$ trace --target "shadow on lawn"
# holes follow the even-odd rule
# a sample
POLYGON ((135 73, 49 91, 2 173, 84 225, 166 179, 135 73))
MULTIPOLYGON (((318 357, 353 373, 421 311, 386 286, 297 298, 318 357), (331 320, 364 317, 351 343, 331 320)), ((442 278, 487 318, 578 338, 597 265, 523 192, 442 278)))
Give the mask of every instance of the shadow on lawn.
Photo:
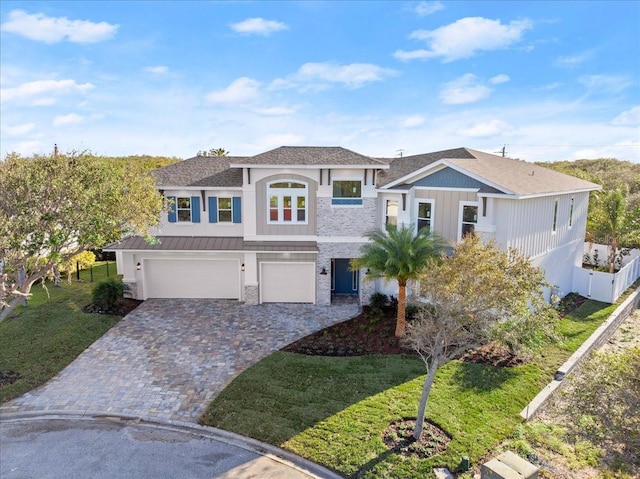
POLYGON ((485 391, 489 391, 499 388, 502 384, 519 375, 518 371, 511 367, 499 367, 473 363, 467 362, 460 362, 460 367, 456 369, 454 376, 455 382, 460 390, 485 391))

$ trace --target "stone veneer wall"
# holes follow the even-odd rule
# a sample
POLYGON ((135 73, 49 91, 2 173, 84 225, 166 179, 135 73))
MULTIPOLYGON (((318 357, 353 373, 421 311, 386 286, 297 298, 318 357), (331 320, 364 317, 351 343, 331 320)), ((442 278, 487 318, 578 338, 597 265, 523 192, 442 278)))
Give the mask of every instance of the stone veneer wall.
POLYGON ((331 198, 320 197, 318 202, 317 237, 334 237, 338 236, 353 237, 362 237, 367 232, 377 227, 377 211, 375 198, 364 198, 362 207, 343 207, 331 205, 331 198))
MULTIPOLYGON (((360 247, 366 243, 318 243, 318 272, 324 267, 329 274, 331 270, 331 258, 348 259, 355 258, 359 256, 360 247)), ((322 305, 327 305, 331 304, 331 275, 318 275, 317 290, 317 304, 322 305)), ((368 279, 365 273, 365 269, 360 271, 359 295, 361 304, 365 305, 369 303, 369 299, 375 290, 375 282, 368 279)))
POLYGON ((255 305, 259 304, 259 285, 244 285, 244 298, 245 304, 250 305, 255 305))
MULTIPOLYGON (((366 233, 377 227, 377 202, 375 198, 363 198, 363 207, 343 207, 331 205, 331 198, 319 197, 318 206, 317 234, 318 238, 329 237, 363 238, 366 233)), ((349 259, 358 257, 364 241, 334 242, 325 243, 320 240, 318 244, 318 272, 324 267, 329 274, 331 267, 331 259, 349 259)), ((331 301, 331 275, 318 275, 317 290, 317 304, 322 305, 329 305, 331 301)), ((370 296, 375 290, 375 281, 369 281, 361 269, 359 291, 361 304, 368 304, 370 296)))
POLYGON ((132 282, 126 281, 128 282, 123 282, 123 297, 126 298, 138 299, 142 299, 143 298, 138 298, 137 283, 135 282, 136 281, 132 282))

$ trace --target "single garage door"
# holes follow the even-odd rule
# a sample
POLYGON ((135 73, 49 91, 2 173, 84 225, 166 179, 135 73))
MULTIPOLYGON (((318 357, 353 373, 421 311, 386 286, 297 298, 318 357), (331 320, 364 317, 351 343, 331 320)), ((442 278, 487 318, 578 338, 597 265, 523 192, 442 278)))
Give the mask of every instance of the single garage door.
POLYGON ((315 303, 315 263, 268 263, 262 262, 260 268, 260 284, 261 302, 302 303, 315 303))
POLYGON ((148 259, 143 261, 144 285, 144 298, 207 298, 240 299, 240 267, 237 260, 153 259, 148 259))

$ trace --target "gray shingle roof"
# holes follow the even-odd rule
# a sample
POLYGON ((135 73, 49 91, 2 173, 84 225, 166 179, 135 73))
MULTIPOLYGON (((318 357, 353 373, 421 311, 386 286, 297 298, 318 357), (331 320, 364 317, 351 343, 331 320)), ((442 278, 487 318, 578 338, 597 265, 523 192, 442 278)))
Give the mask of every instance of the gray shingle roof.
POLYGON ((229 165, 233 162, 244 159, 242 157, 194 157, 153 171, 159 186, 207 186, 238 187, 242 186, 242 169, 230 169, 229 165))
POLYGON ((458 148, 427 154, 394 159, 388 171, 380 172, 377 179, 378 186, 385 186, 437 161, 442 160, 462 171, 491 183, 506 192, 511 192, 519 196, 559 193, 575 191, 589 191, 599 189, 599 185, 568 175, 520 160, 511 159, 466 148, 458 148))
POLYGON ((252 165, 306 165, 339 166, 355 166, 372 165, 384 167, 389 163, 387 162, 357 153, 341 147, 318 147, 296 146, 283 146, 254 156, 230 162, 233 164, 252 165))
POLYGON ((428 165, 444 158, 474 158, 465 148, 455 148, 457 149, 446 150, 430 153, 409 156, 398 158, 393 158, 379 159, 382 161, 386 161, 391 164, 389 170, 379 172, 377 176, 377 186, 384 186, 392 182, 410 174, 428 165))

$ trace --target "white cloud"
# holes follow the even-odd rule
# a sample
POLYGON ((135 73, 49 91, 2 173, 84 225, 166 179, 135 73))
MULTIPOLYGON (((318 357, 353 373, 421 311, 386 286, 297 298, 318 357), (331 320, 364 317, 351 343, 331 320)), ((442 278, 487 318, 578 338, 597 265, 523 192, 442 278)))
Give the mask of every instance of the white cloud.
POLYGON ((486 98, 491 94, 492 89, 480 83, 475 75, 468 73, 461 77, 444 84, 439 96, 443 103, 452 105, 473 103, 486 98))
POLYGON ((421 17, 430 15, 444 9, 444 5, 439 1, 421 1, 416 5, 415 10, 416 14, 421 17))
POLYGON ((432 56, 430 52, 426 50, 422 49, 407 51, 402 50, 398 50, 392 55, 399 60, 406 61, 424 59, 430 58, 432 56))
POLYGON ((3 101, 7 101, 27 99, 32 99, 32 104, 39 105, 49 105, 55 103, 56 99, 51 97, 51 95, 55 96, 64 94, 79 93, 84 93, 94 88, 94 84, 88 83, 78 84, 75 80, 69 79, 63 80, 41 80, 25 83, 16 87, 4 88, 0 90, 0 95, 3 101))
POLYGON ((275 32, 286 30, 289 28, 285 23, 270 20, 266 20, 262 18, 250 18, 243 21, 230 24, 230 27, 236 32, 249 35, 253 34, 256 35, 267 36, 275 32))
POLYGON ((9 19, 0 26, 2 30, 18 34, 32 40, 48 43, 57 43, 65 40, 76 43, 93 43, 107 40, 114 36, 120 26, 102 22, 96 23, 86 20, 70 20, 65 17, 49 17, 42 13, 29 14, 21 10, 14 10, 9 13, 9 19))
POLYGON ((591 91, 598 93, 608 92, 611 93, 619 93, 633 84, 627 78, 613 75, 587 75, 579 78, 579 82, 587 87, 591 91))
POLYGON ((556 60, 556 64, 560 66, 567 66, 571 67, 585 62, 592 58, 594 54, 593 50, 589 50, 575 55, 565 56, 560 57, 556 60))
POLYGON ((505 83, 510 81, 510 77, 508 75, 504 74, 500 74, 498 75, 493 77, 489 80, 490 82, 491 83, 495 85, 505 83))
POLYGON ((12 137, 16 136, 20 136, 25 134, 32 130, 36 125, 33 123, 26 123, 26 124, 11 126, 2 126, 2 131, 7 135, 12 137))
POLYGON ((477 123, 471 127, 460 129, 456 132, 460 135, 468 137, 477 138, 492 136, 499 134, 511 128, 508 124, 501 120, 493 119, 488 121, 477 123))
POLYGON ((405 118, 401 121, 400 126, 404 128, 412 128, 420 126, 425 123, 425 119, 423 116, 419 115, 413 115, 405 118))
POLYGON ((271 85, 271 89, 281 89, 298 87, 303 89, 323 89, 327 88, 332 84, 341 84, 350 89, 356 89, 361 87, 368 83, 381 81, 390 76, 394 76, 399 73, 394 70, 367 63, 357 63, 342 65, 331 62, 323 63, 307 63, 301 66, 299 70, 294 74, 285 79, 277 79, 271 85))
POLYGON ((502 49, 506 48, 520 41, 524 32, 532 27, 532 22, 528 20, 521 20, 513 21, 508 24, 503 24, 498 20, 493 20, 480 17, 468 17, 434 30, 416 30, 410 34, 410 38, 427 42, 430 50, 421 50, 407 51, 399 50, 394 53, 395 57, 401 60, 436 58, 442 58, 442 62, 449 62, 460 59, 472 57, 478 52, 502 49))
POLYGON ((241 77, 234 81, 226 88, 222 90, 212 91, 206 95, 206 101, 213 103, 222 103, 226 104, 239 103, 243 103, 259 97, 260 93, 260 82, 247 77, 241 77))
POLYGON ((554 82, 534 89, 534 91, 550 91, 554 90, 558 88, 562 85, 560 82, 554 82))
POLYGON ((268 108, 259 108, 254 111, 258 114, 265 116, 287 116, 295 113, 296 109, 287 107, 270 107, 268 108))
POLYGON ((148 66, 143 68, 142 71, 148 73, 159 75, 166 74, 169 70, 170 69, 166 66, 162 65, 157 65, 159 66, 148 66))
POLYGON ((27 141, 16 143, 13 146, 11 150, 12 151, 19 153, 24 156, 29 156, 36 153, 41 153, 43 150, 42 142, 38 140, 34 140, 30 141, 27 141))
POLYGON ((611 123, 616 126, 621 126, 640 127, 640 104, 628 110, 621 112, 617 117, 613 119, 611 123))
POLYGON ((80 123, 84 120, 84 117, 75 113, 71 113, 66 115, 59 115, 55 117, 52 123, 54 127, 58 127, 70 125, 80 123))

